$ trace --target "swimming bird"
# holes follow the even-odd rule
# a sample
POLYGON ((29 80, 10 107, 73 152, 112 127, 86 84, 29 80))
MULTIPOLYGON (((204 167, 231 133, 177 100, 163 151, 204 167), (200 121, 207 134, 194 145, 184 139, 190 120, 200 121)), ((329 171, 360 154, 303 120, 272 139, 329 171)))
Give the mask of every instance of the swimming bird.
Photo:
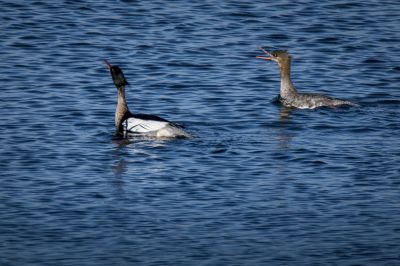
POLYGON ((277 62, 279 66, 280 70, 280 92, 279 101, 285 106, 289 107, 293 107, 303 109, 313 109, 319 107, 334 107, 346 105, 353 106, 358 106, 358 105, 349 101, 345 100, 337 99, 327 96, 316 93, 301 93, 297 91, 292 81, 290 76, 291 72, 291 57, 286 50, 275 50, 270 52, 261 47, 261 49, 264 53, 268 55, 268 57, 262 56, 257 56, 256 58, 267 60, 271 60, 277 62))
POLYGON ((106 59, 104 61, 108 68, 118 92, 118 100, 115 115, 115 127, 118 134, 124 134, 128 133, 137 134, 159 138, 186 138, 190 136, 187 132, 185 132, 181 126, 154 115, 144 114, 135 114, 130 111, 127 104, 125 94, 125 88, 128 83, 120 67, 111 65, 106 59))

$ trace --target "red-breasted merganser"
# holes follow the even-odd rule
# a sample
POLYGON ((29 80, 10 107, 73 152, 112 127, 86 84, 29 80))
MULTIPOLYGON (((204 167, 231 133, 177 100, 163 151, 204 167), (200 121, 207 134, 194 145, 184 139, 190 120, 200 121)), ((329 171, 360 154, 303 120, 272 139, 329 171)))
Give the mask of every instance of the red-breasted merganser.
POLYGON ((269 52, 263 48, 260 49, 269 56, 268 57, 262 56, 255 57, 266 60, 271 60, 277 62, 279 66, 280 70, 280 94, 279 101, 285 106, 289 107, 293 107, 303 109, 313 109, 319 107, 333 107, 345 105, 360 106, 349 101, 337 99, 315 93, 298 93, 292 82, 290 77, 291 65, 291 57, 286 50, 277 50, 269 52))
POLYGON ((185 132, 181 126, 154 115, 142 114, 134 114, 130 112, 126 102, 125 93, 125 87, 128 83, 121 69, 117 66, 112 66, 106 59, 104 61, 109 69, 114 83, 118 91, 118 100, 115 115, 115 126, 118 134, 130 133, 159 138, 186 138, 190 136, 187 132, 185 132))

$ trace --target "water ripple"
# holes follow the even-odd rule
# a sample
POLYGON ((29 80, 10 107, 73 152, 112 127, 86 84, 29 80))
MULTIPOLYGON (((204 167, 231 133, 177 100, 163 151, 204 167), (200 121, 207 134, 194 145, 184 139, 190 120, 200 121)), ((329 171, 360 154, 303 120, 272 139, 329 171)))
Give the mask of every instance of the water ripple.
POLYGON ((399 115, 399 5, 392 1, 289 2, 235 1, 227 2, 126 1, 104 1, 24 2, 2 2, 0 56, 0 82, 2 86, 0 152, 0 239, 1 265, 126 265, 185 265, 354 264, 399 264, 399 229, 398 199, 400 184, 399 115), (184 125, 195 137, 189 140, 173 140, 119 139, 114 134, 114 113, 117 95, 108 72, 101 61, 106 58, 122 68, 131 85, 127 89, 128 104, 133 112, 152 113, 184 125), (275 64, 255 59, 260 46, 288 49, 293 56, 293 79, 299 90, 319 92, 359 102, 360 108, 293 110, 281 107, 274 100, 279 92, 279 72, 275 64))

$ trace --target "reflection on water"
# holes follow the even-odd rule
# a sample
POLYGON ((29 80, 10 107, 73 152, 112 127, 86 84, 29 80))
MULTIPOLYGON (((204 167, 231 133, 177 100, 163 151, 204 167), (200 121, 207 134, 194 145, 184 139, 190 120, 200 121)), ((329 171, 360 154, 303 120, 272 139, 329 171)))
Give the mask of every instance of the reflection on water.
POLYGON ((399 136, 400 124, 398 69, 400 25, 399 6, 396 1, 254 1, 187 1, 183 4, 176 1, 87 1, 3 1, 1 5, 0 80, 1 85, 0 170, 0 265, 19 265, 297 265, 319 264, 398 265, 400 245, 400 214, 398 210, 400 150, 399 136), (127 98, 131 111, 156 115, 186 126, 195 138, 184 140, 162 140, 113 137, 116 90, 103 63, 105 57, 123 69, 129 83, 127 98), (279 73, 276 66, 255 58, 260 46, 287 48, 295 58, 292 76, 300 91, 317 92, 362 103, 362 108, 293 110, 270 103, 279 90, 279 73))
POLYGON ((284 149, 288 149, 290 146, 290 142, 292 141, 293 135, 289 134, 285 129, 280 129, 277 137, 277 141, 279 146, 279 148, 284 149))
POLYGON ((277 135, 277 142, 280 149, 287 149, 290 147, 290 143, 294 137, 294 133, 289 132, 290 128, 290 125, 286 124, 290 121, 290 116, 293 110, 294 109, 283 106, 279 106, 279 115, 280 113, 279 120, 279 125, 277 135))
POLYGON ((120 177, 122 174, 126 172, 127 168, 127 164, 125 160, 123 155, 118 155, 116 160, 116 164, 114 165, 113 169, 115 173, 116 177, 120 177))
MULTIPOLYGON (((153 168, 152 171, 155 172, 162 171, 162 158, 156 154, 148 151, 154 149, 161 149, 167 146, 168 143, 172 141, 183 141, 185 140, 163 139, 155 139, 154 137, 150 137, 142 135, 133 135, 129 136, 121 137, 118 136, 113 138, 112 142, 115 148, 113 152, 115 162, 112 168, 117 178, 121 179, 123 175, 129 171, 129 166, 132 165, 137 168, 138 163, 143 162, 147 160, 153 160, 159 162, 158 168, 153 168)), ((140 168, 136 170, 140 172, 140 168)))
POLYGON ((293 109, 288 107, 282 106, 280 106, 280 122, 284 122, 288 120, 290 117, 290 115, 293 110, 293 109))

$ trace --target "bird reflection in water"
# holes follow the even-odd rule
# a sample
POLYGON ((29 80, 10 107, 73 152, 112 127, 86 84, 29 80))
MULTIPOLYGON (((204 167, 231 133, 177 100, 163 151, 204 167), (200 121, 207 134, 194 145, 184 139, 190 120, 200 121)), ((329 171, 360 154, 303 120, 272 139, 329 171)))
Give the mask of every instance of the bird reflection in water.
POLYGON ((290 116, 293 110, 293 108, 286 107, 284 106, 280 106, 279 112, 280 111, 279 121, 279 125, 277 138, 279 147, 281 149, 288 149, 294 135, 289 133, 286 125, 290 120, 290 116))
POLYGON ((115 162, 113 166, 113 170, 115 177, 115 178, 112 183, 115 188, 119 191, 123 192, 124 183, 123 176, 127 171, 128 167, 128 165, 125 159, 126 155, 127 154, 123 151, 125 147, 131 143, 130 139, 124 138, 114 138, 113 141, 115 148, 113 153, 114 159, 115 157, 115 162))
POLYGON ((145 162, 146 160, 151 159, 157 160, 158 156, 154 153, 150 152, 148 148, 156 148, 163 147, 167 144, 165 142, 172 140, 170 139, 162 140, 139 135, 132 137, 122 137, 116 136, 113 140, 115 147, 113 154, 115 161, 113 167, 113 171, 117 180, 120 180, 120 183, 123 184, 122 176, 127 173, 129 169, 129 165, 133 165, 141 161, 145 162), (138 161, 131 161, 136 159, 138 161))

